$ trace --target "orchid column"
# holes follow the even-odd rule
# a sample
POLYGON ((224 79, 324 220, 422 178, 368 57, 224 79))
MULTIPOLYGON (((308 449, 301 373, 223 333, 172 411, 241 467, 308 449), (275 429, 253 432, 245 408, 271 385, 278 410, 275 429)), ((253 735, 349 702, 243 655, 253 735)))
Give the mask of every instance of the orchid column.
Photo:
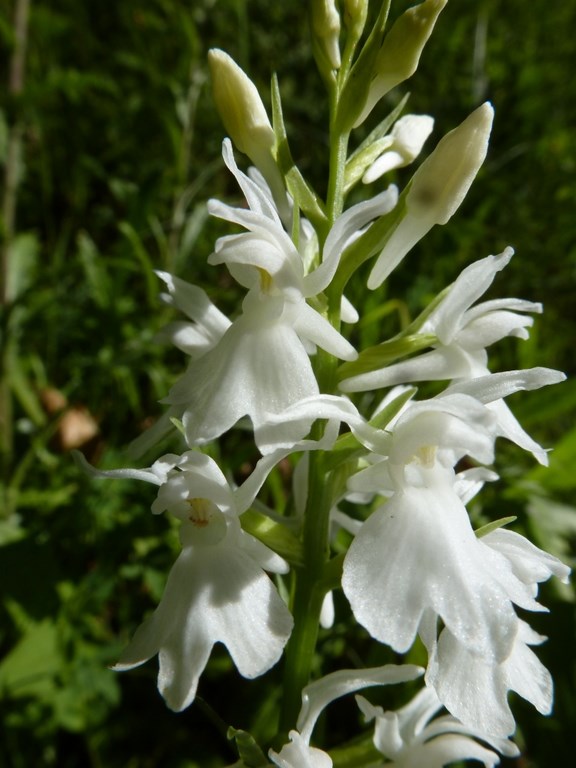
POLYGON ((401 191, 393 183, 349 206, 347 196, 416 161, 434 128, 431 115, 402 114, 407 101, 392 99, 391 92, 413 74, 446 0, 427 0, 388 21, 391 2, 311 0, 312 50, 329 98, 326 196, 323 200, 293 161, 284 122, 279 83, 273 77, 270 117, 254 84, 226 52, 212 49, 209 56, 215 102, 229 137, 223 139, 222 157, 246 202, 236 206, 211 199, 209 214, 236 228, 218 239, 207 263, 225 268, 245 293, 230 319, 213 304, 205 290, 166 272, 157 273, 167 289, 162 298, 188 318, 167 328, 164 335, 187 356, 187 367, 166 395, 167 414, 133 444, 134 453, 151 450, 161 436, 178 432, 182 453, 161 456, 144 469, 87 470, 100 477, 139 479, 159 487, 151 512, 168 512, 180 522, 181 553, 172 568, 160 606, 139 628, 115 668, 128 670, 159 654, 158 690, 176 712, 192 704, 214 643, 223 642, 242 677, 264 675, 285 655, 277 741, 239 749, 240 766, 267 765, 262 747, 278 767, 375 765, 434 767, 470 758, 490 767, 519 751, 510 740, 516 724, 506 696, 512 689, 546 715, 552 708, 552 682, 532 648, 545 640, 526 623, 527 613, 546 610, 537 600, 538 584, 554 576, 566 582, 569 568, 506 527, 515 519, 507 516, 475 531, 467 507, 485 483, 499 479, 493 468, 497 438, 504 437, 545 465, 548 452, 523 430, 504 400, 508 395, 562 382, 563 373, 545 368, 492 372, 488 349, 507 336, 526 338, 541 304, 513 298, 478 301, 512 259, 512 249, 474 261, 402 331, 370 348, 356 350, 353 327, 362 314, 344 296, 351 280, 377 290, 434 225, 445 225, 455 215, 487 154, 494 110, 483 103, 437 143, 401 191), (336 670, 322 677, 322 659, 316 659, 319 626, 329 630, 335 619, 333 592, 342 588, 354 620, 397 655, 415 653, 420 663, 336 670), (422 679, 423 689, 399 710, 385 709, 358 695, 358 708, 375 732, 329 753, 311 744, 316 719, 336 699, 370 687, 411 682, 422 679), (240 486, 233 481, 225 453, 219 466, 210 453, 216 441, 237 427, 246 431, 261 456, 240 486), (280 512, 265 505, 259 493, 280 461, 290 468, 291 497, 280 512), (398 105, 358 144, 355 133, 376 111, 385 112, 384 100, 398 105), (420 395, 416 384, 436 382, 435 396, 420 395), (254 164, 242 171, 234 147, 254 164), (449 714, 432 719, 444 707, 449 714))

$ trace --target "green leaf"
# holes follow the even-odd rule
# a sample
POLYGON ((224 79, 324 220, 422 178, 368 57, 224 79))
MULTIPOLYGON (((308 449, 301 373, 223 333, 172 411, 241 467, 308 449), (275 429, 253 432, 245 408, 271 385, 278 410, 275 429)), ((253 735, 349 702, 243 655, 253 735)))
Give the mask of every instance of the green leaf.
POLYGON ((355 361, 343 363, 338 369, 338 375, 339 381, 365 373, 381 369, 402 358, 420 351, 433 345, 437 340, 436 336, 429 334, 416 334, 403 336, 363 350, 355 361))
POLYGON ((16 355, 11 355, 9 366, 9 375, 10 385, 13 392, 26 414, 36 427, 43 427, 47 422, 47 416, 41 404, 37 393, 37 389, 32 383, 27 373, 24 369, 24 360, 20 357, 16 355))
POLYGON ((84 270, 85 276, 93 299, 100 308, 105 310, 109 308, 112 297, 112 292, 110 286, 110 280, 102 259, 94 242, 86 232, 79 232, 76 243, 78 251, 78 256, 84 270))
POLYGON ((387 0, 382 3, 380 11, 369 36, 356 62, 353 66, 346 80, 338 103, 337 122, 340 133, 348 133, 361 113, 366 102, 375 67, 376 60, 381 46, 391 1, 387 0))
POLYGON ((509 516, 486 524, 475 530, 475 534, 477 538, 481 538, 494 531, 500 528, 508 525, 514 522, 518 518, 515 516, 509 516))
POLYGON ((158 282, 154 270, 154 266, 147 250, 144 246, 141 237, 131 224, 127 220, 119 223, 119 230, 126 238, 132 247, 134 255, 142 266, 146 283, 146 289, 148 304, 154 307, 156 304, 156 299, 158 292, 158 282))
POLYGON ((235 741, 237 749, 243 765, 247 768, 264 768, 269 765, 268 761, 263 752, 249 732, 240 729, 236 729, 230 726, 227 732, 227 739, 235 741))
POLYGON ((11 303, 17 301, 32 283, 34 274, 37 267, 37 259, 39 247, 38 240, 34 233, 23 233, 15 236, 9 245, 7 256, 7 275, 6 294, 7 302, 11 303))
POLYGON ((243 529, 261 541, 282 557, 289 561, 292 565, 301 566, 303 562, 302 546, 298 539, 286 526, 274 521, 265 515, 252 509, 243 513, 240 519, 243 529))
POLYGON ((48 696, 53 691, 55 684, 54 679, 61 666, 61 660, 57 646, 57 630, 51 619, 47 618, 40 622, 31 622, 23 636, 17 644, 8 654, 0 664, 0 697, 7 696, 11 697, 30 696, 48 696))
POLYGON ((309 219, 319 231, 326 230, 327 226, 327 220, 323 203, 314 191, 308 184, 294 162, 290 150, 282 112, 281 100, 277 78, 273 75, 272 82, 272 99, 273 125, 277 143, 277 162, 286 181, 286 185, 295 203, 309 219))

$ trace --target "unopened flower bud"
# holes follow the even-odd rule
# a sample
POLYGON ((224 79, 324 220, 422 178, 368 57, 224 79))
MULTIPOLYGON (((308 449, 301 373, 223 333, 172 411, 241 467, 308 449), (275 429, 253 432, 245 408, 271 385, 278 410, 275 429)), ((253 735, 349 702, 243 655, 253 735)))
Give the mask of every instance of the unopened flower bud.
POLYGON ((433 129, 434 119, 427 115, 413 115, 409 114, 399 119, 394 125, 390 135, 391 142, 389 147, 372 164, 363 175, 362 179, 363 183, 370 183, 389 171, 410 164, 420 153, 424 143, 433 129))
POLYGON ((458 208, 465 196, 486 156, 493 119, 494 111, 490 103, 485 102, 465 119, 459 126, 448 133, 441 139, 433 152, 422 164, 414 175, 411 188, 407 196, 407 205, 410 210, 428 216, 433 215, 434 223, 445 224, 458 208))
POLYGON ((414 245, 436 224, 445 224, 461 204, 486 156, 494 112, 490 103, 486 102, 478 108, 456 128, 442 138, 432 153, 422 164, 413 176, 405 201, 406 213, 388 239, 373 268, 368 280, 368 287, 372 289, 378 287, 414 245))
POLYGON ((425 0, 425 2, 409 9, 398 18, 386 36, 377 57, 374 78, 371 84, 366 104, 353 127, 360 125, 369 114, 377 102, 393 88, 413 75, 417 68, 422 51, 431 34, 437 19, 448 0, 425 0))
POLYGON ((344 0, 344 20, 349 32, 355 40, 361 37, 366 21, 368 10, 368 0, 344 0))
POLYGON ((262 100, 255 85, 228 54, 218 49, 211 49, 207 55, 212 78, 214 100, 226 130, 236 147, 250 158, 256 166, 264 172, 269 168, 272 158, 272 151, 275 144, 275 135, 262 100))
POLYGON ((320 56, 319 64, 322 69, 322 62, 326 59, 330 70, 339 69, 341 61, 339 42, 340 28, 340 17, 334 0, 313 0, 311 7, 311 18, 314 41, 318 47, 318 52, 320 56))

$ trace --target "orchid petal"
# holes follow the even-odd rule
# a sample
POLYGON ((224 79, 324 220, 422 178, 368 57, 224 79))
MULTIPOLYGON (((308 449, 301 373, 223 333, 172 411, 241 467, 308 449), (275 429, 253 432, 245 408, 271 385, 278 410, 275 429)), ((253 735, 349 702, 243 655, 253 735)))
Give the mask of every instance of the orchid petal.
POLYGON ((293 327, 301 338, 307 339, 340 359, 351 361, 357 358, 358 354, 352 345, 332 326, 328 320, 307 304, 301 303, 298 307, 298 315, 293 327))
POLYGON ((306 740, 296 731, 289 732, 290 744, 285 744, 279 754, 270 749, 269 755, 273 762, 281 768, 332 768, 333 763, 329 755, 319 749, 309 746, 306 740))
POLYGON ((406 652, 412 644, 425 611, 431 607, 462 643, 480 653, 502 659, 508 654, 516 633, 517 620, 508 596, 507 585, 516 581, 504 556, 493 558, 475 537, 466 510, 450 486, 447 472, 436 467, 428 470, 421 468, 422 487, 406 486, 369 517, 351 544, 344 562, 342 585, 356 618, 374 637, 399 652, 406 652))
POLYGON ((324 248, 322 264, 315 270, 304 278, 304 296, 309 297, 314 296, 320 293, 328 286, 334 275, 338 266, 341 254, 352 236, 371 221, 390 212, 396 205, 398 197, 398 189, 392 184, 388 189, 369 200, 354 205, 339 217, 334 224, 326 240, 324 248))
POLYGON ((205 666, 214 643, 221 642, 227 647, 240 673, 245 677, 252 678, 262 674, 278 661, 291 630, 292 619, 270 580, 246 552, 225 542, 197 549, 186 545, 170 572, 162 601, 154 613, 138 630, 116 666, 117 670, 130 669, 143 663, 158 652, 160 665, 158 681, 159 689, 171 709, 181 711, 194 700, 199 677, 205 666))
POLYGON ((382 667, 370 668, 358 670, 340 670, 329 674, 305 687, 302 693, 302 708, 298 717, 297 726, 304 739, 308 742, 318 718, 327 705, 336 699, 348 694, 371 686, 392 684, 414 680, 422 674, 422 668, 411 664, 401 665, 388 664, 382 667))

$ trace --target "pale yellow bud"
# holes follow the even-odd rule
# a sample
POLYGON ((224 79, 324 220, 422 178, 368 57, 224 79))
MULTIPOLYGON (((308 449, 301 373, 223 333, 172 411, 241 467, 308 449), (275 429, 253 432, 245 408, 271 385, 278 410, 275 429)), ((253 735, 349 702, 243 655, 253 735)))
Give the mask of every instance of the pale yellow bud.
POLYGON ((237 148, 251 159, 255 165, 262 170, 269 168, 275 143, 275 135, 262 100, 255 85, 228 54, 218 49, 211 49, 207 55, 212 79, 214 101, 228 134, 237 148))
POLYGON ((417 68, 422 51, 431 34, 437 19, 448 0, 425 0, 425 2, 409 9, 398 18, 386 36, 377 57, 374 78, 371 84, 367 100, 362 112, 356 121, 354 127, 362 123, 379 100, 393 88, 413 75, 417 68))
POLYGON ((373 268, 368 280, 368 288, 377 288, 418 241, 436 224, 445 224, 461 204, 486 156, 494 113, 491 104, 487 102, 478 108, 456 128, 442 138, 432 153, 422 164, 413 176, 405 202, 405 214, 389 237, 373 268))
POLYGON ((335 0, 313 0, 311 8, 312 31, 321 52, 328 62, 331 69, 339 69, 341 61, 339 42, 340 28, 340 16, 336 7, 335 0))
POLYGON ((418 115, 408 114, 396 121, 389 137, 390 143, 383 153, 371 164, 362 177, 362 182, 366 184, 372 182, 391 170, 405 166, 413 162, 420 153, 425 142, 432 131, 434 122, 433 118, 427 115, 418 115))
POLYGON ((490 103, 486 102, 469 115, 459 126, 451 131, 442 138, 432 153, 422 164, 413 176, 411 187, 406 199, 408 209, 434 219, 434 223, 445 224, 461 204, 486 156, 494 112, 490 103))
POLYGON ((363 32, 366 21, 368 10, 368 0, 344 0, 344 21, 350 32, 355 39, 359 39, 363 32))

